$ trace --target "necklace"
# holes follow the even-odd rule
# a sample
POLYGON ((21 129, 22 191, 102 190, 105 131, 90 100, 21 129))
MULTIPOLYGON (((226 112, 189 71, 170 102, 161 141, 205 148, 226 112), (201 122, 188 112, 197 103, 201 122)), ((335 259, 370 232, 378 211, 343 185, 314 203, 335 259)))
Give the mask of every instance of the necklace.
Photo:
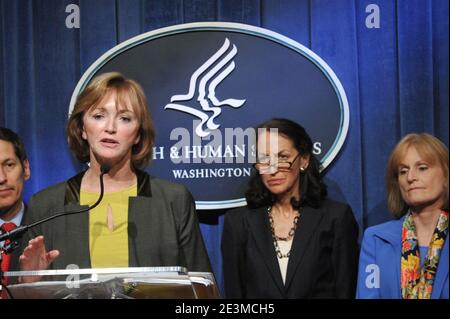
POLYGON ((293 225, 289 232, 287 237, 280 237, 275 234, 273 217, 272 214, 272 207, 269 207, 267 211, 269 219, 271 231, 272 236, 277 256, 279 259, 284 258, 288 258, 290 255, 291 250, 289 250, 289 252, 285 254, 282 253, 278 244, 278 241, 287 241, 293 238, 295 233, 300 215, 301 214, 299 214, 295 216, 293 221, 293 225))

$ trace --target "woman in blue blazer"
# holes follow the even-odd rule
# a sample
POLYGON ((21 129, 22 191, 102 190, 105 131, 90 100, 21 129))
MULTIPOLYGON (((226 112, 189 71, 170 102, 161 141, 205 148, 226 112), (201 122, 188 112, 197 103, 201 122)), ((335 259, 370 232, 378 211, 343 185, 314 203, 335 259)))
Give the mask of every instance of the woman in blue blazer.
POLYGON ((447 237, 448 231, 448 148, 436 138, 428 134, 409 134, 400 141, 391 154, 386 173, 386 183, 389 209, 397 219, 386 223, 369 228, 365 231, 360 255, 357 294, 357 298, 416 299, 430 299, 449 298, 448 266, 449 262, 448 243, 447 237))

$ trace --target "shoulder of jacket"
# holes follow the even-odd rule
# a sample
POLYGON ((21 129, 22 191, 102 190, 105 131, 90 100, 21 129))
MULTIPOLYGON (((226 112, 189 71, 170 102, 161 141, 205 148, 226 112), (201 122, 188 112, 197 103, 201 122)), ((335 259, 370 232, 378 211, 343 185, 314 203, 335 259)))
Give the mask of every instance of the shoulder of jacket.
POLYGON ((60 196, 64 197, 65 190, 66 188, 67 183, 66 181, 48 187, 39 191, 32 196, 32 199, 37 200, 42 199, 55 198, 59 198, 60 196))
POLYGON ((177 195, 179 195, 183 193, 189 192, 188 190, 184 185, 176 183, 156 177, 152 176, 150 176, 150 180, 152 193, 155 192, 173 193, 177 195))

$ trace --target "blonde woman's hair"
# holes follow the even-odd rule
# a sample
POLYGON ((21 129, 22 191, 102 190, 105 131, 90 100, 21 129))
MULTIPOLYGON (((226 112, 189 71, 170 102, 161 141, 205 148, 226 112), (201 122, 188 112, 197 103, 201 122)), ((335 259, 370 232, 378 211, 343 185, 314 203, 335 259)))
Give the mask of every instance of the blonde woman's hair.
POLYGON ((71 150, 78 160, 84 163, 90 160, 89 144, 82 138, 83 126, 83 118, 86 113, 95 108, 111 93, 115 93, 116 99, 116 105, 129 105, 137 117, 139 124, 138 134, 140 138, 138 143, 133 146, 131 161, 133 168, 143 168, 147 166, 151 158, 155 137, 155 131, 154 124, 148 109, 148 104, 143 89, 137 82, 126 78, 121 74, 117 72, 111 72, 102 74, 94 78, 85 89, 77 98, 73 111, 70 116, 67 127, 68 144, 71 150))
POLYGON ((407 135, 396 145, 389 158, 385 178, 387 197, 387 201, 388 207, 394 217, 399 218, 406 214, 409 208, 402 196, 398 180, 399 166, 405 155, 408 149, 412 146, 415 148, 421 157, 431 164, 438 165, 442 168, 446 183, 445 181, 446 194, 444 207, 441 208, 448 211, 448 163, 449 159, 448 148, 437 138, 427 133, 413 133, 407 135))

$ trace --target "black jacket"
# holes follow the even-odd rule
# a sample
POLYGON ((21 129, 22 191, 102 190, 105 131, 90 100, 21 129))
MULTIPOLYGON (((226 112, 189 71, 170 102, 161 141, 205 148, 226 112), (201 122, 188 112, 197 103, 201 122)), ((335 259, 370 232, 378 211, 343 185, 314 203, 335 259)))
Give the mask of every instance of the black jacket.
POLYGON ((325 200, 320 208, 305 207, 300 209, 301 214, 293 241, 288 266, 285 285, 283 283, 270 229, 267 211, 267 207, 256 209, 241 208, 231 211, 226 215, 225 220, 222 241, 222 247, 225 287, 225 293, 228 298, 355 298, 358 258, 358 226, 352 212, 351 208, 347 205, 329 200, 325 200))
MULTIPOLYGON (((18 247, 14 249, 11 255, 11 258, 8 271, 19 271, 19 258, 22 253, 23 249, 22 239, 21 238, 17 239, 16 239, 19 245, 18 247)), ((24 225, 24 222, 26 219, 28 209, 27 205, 24 204, 24 213, 22 217, 21 225, 24 225)))

